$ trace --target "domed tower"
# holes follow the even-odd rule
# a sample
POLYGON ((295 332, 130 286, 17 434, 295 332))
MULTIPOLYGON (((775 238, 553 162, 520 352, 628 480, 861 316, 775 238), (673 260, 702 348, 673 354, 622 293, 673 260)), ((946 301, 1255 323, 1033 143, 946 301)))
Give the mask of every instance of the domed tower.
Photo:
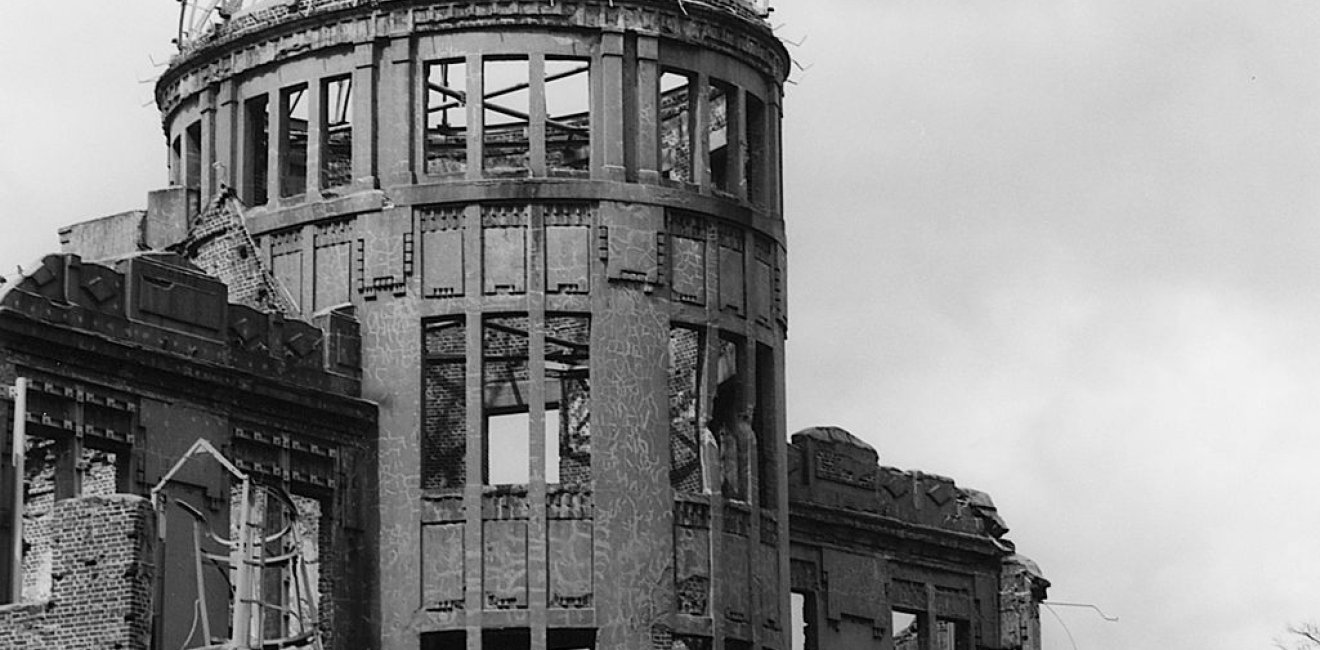
POLYGON ((748 0, 233 0, 185 3, 179 53, 157 86, 175 184, 199 189, 204 203, 236 195, 257 250, 233 250, 265 261, 303 318, 328 309, 352 310, 362 325, 363 396, 380 405, 376 485, 352 486, 379 516, 362 524, 361 562, 374 567, 374 583, 361 585, 361 602, 325 607, 335 646, 422 650, 535 649, 788 650, 789 576, 783 373, 785 251, 781 193, 781 96, 790 58, 765 21, 765 9, 748 0))

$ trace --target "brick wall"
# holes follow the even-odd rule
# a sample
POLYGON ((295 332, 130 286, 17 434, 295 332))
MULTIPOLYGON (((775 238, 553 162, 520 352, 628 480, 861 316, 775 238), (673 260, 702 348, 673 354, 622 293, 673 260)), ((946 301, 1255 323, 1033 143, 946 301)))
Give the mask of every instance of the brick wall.
POLYGON ((33 650, 89 650, 107 648, 126 650, 146 650, 150 645, 154 535, 154 515, 147 499, 129 495, 108 495, 69 499, 56 502, 51 515, 52 545, 52 585, 50 599, 0 607, 0 647, 33 650))
POLYGON ((230 302, 244 305, 268 312, 275 311, 290 315, 298 314, 298 308, 286 290, 264 266, 255 244, 243 221, 239 204, 231 191, 227 190, 215 198, 198 216, 183 244, 183 250, 188 260, 206 272, 222 281, 228 288, 230 302))

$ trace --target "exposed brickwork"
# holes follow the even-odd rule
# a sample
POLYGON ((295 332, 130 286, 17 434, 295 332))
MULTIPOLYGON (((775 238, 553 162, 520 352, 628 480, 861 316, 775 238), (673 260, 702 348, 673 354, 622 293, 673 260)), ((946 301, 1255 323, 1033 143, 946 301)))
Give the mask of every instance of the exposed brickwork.
POLYGON ((33 650, 71 650, 113 648, 124 650, 146 650, 150 643, 154 514, 146 498, 125 495, 70 498, 56 503, 51 516, 52 535, 53 577, 50 599, 0 607, 0 647, 33 650))
POLYGON ((205 272, 221 280, 228 288, 230 302, 249 306, 262 311, 274 311, 290 315, 298 313, 298 308, 285 289, 263 265, 254 242, 244 223, 239 202, 230 189, 226 189, 213 199, 191 227, 187 238, 181 245, 186 257, 205 272))
POLYGON ((671 481, 676 492, 699 493, 703 492, 700 457, 699 440, 698 407, 701 337, 698 331, 690 328, 675 327, 670 329, 669 352, 669 379, 668 386, 672 467, 671 472, 671 481))
POLYGON ((465 479, 466 427, 465 360, 466 331, 461 320, 447 320, 430 325, 425 334, 425 352, 427 356, 424 383, 424 424, 421 448, 422 456, 422 489, 438 489, 463 487, 465 479))

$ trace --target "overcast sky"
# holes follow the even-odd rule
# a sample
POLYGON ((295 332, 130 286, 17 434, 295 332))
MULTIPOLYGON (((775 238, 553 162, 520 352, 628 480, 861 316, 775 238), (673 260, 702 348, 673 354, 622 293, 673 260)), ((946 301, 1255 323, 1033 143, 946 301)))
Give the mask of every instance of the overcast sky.
MULTIPOLYGON (((885 464, 947 475, 993 495, 1021 551, 1036 559, 1053 583, 1051 599, 1096 604, 1121 621, 1108 624, 1086 610, 1057 608, 1081 650, 1265 650, 1289 622, 1320 617, 1320 275, 1320 2, 1313 0, 779 0, 773 20, 800 64, 786 99, 786 190, 790 259, 789 428, 837 424, 876 445, 885 464)), ((7 0, 0 10, 0 261, 5 271, 57 248, 56 226, 145 205, 145 191, 165 185, 164 146, 148 83, 170 52, 174 1, 7 0)), ((1047 650, 1073 647, 1058 620, 1043 612, 1047 650)))

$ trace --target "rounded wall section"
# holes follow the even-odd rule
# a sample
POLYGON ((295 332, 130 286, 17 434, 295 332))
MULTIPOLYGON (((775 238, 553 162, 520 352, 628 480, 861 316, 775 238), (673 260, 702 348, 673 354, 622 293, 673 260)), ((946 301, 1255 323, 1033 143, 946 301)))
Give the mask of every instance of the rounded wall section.
POLYGON ((380 405, 379 519, 372 534, 377 577, 370 594, 381 648, 788 648, 788 576, 783 387, 785 253, 780 178, 780 101, 788 57, 762 21, 732 5, 630 1, 530 2, 310 2, 306 12, 239 21, 181 55, 157 86, 176 183, 197 187, 208 197, 230 190, 242 201, 261 256, 305 315, 351 304, 362 324, 363 394, 380 405))

